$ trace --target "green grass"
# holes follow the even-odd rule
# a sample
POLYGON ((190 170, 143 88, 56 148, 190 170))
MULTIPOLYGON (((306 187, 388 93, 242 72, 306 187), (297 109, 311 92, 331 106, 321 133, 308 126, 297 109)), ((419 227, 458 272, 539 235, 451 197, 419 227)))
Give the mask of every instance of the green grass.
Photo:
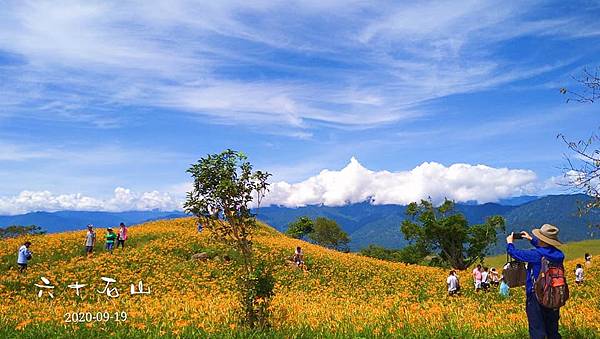
MULTIPOLYGON (((587 240, 583 241, 568 243, 559 248, 565 253, 566 260, 570 260, 579 259, 583 265, 584 259, 584 254, 589 253, 593 256, 592 260, 594 261, 594 257, 596 256, 600 257, 600 240, 587 240)), ((503 266, 506 262, 506 254, 485 258, 485 264, 490 267, 494 267, 498 268, 503 266)), ((600 258, 596 258, 596 261, 600 260, 600 258)))

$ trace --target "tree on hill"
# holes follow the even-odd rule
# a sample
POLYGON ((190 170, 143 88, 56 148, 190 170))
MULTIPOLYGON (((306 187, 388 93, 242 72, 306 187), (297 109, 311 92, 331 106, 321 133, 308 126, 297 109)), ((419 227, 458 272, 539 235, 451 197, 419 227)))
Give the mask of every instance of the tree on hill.
POLYGON ((343 231, 335 221, 324 217, 319 217, 315 219, 313 231, 307 235, 308 237, 317 244, 326 247, 338 250, 347 250, 350 239, 347 233, 343 231))
POLYGON ((306 216, 302 216, 297 219, 289 224, 287 229, 285 233, 290 236, 294 238, 301 239, 312 233, 314 228, 314 224, 313 220, 306 216))
POLYGON ((188 192, 184 208, 186 212, 195 215, 209 232, 213 239, 229 246, 238 253, 241 260, 242 274, 239 278, 239 290, 247 324, 251 327, 267 326, 268 318, 268 305, 274 289, 274 280, 270 272, 254 258, 251 237, 257 225, 256 217, 251 211, 251 204, 256 196, 257 207, 268 190, 268 180, 270 173, 252 170, 252 166, 243 153, 231 150, 227 150, 221 153, 209 155, 201 159, 187 170, 194 179, 192 192, 188 192), (220 215, 225 220, 220 220, 220 215))
POLYGON ((406 214, 410 217, 401 223, 401 231, 414 248, 416 253, 423 258, 428 256, 441 259, 440 265, 447 265, 459 269, 465 269, 475 262, 483 260, 489 248, 496 243, 496 235, 498 230, 504 230, 506 221, 500 216, 493 216, 488 218, 486 222, 482 224, 469 226, 468 222, 464 216, 454 210, 454 202, 446 199, 439 207, 435 207, 430 200, 422 200, 418 205, 415 201, 407 206, 406 214))
POLYGON ((428 255, 419 250, 416 246, 412 245, 407 246, 401 249, 391 249, 376 245, 372 244, 367 247, 360 250, 360 254, 366 256, 379 259, 388 261, 409 263, 414 264, 418 264, 422 263, 423 258, 428 255))
POLYGON ((403 261, 400 254, 400 250, 389 249, 378 245, 370 244, 369 246, 360 250, 360 254, 366 256, 379 259, 390 261, 402 262, 403 261))
POLYGON ((14 225, 3 228, 0 228, 0 239, 4 238, 8 238, 26 235, 37 235, 46 233, 41 227, 34 225, 25 226, 17 225, 14 225))

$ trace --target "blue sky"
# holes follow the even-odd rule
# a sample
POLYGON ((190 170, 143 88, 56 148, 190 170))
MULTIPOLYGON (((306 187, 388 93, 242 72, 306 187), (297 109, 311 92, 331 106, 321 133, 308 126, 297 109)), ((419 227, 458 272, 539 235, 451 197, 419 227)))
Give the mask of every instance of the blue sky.
POLYGON ((275 185, 269 202, 290 205, 313 203, 339 204, 375 196, 377 202, 403 202, 424 196, 491 201, 512 195, 558 192, 565 146, 555 138, 561 132, 575 139, 587 137, 598 127, 599 106, 566 102, 557 89, 574 86, 571 76, 600 64, 600 1, 522 1, 374 2, 354 1, 194 1, 174 0, 153 2, 69 1, 44 2, 0 1, 0 185, 0 213, 18 213, 34 210, 79 209, 121 209, 176 208, 190 180, 184 170, 201 156, 231 148, 245 151, 257 168, 273 172, 275 185))

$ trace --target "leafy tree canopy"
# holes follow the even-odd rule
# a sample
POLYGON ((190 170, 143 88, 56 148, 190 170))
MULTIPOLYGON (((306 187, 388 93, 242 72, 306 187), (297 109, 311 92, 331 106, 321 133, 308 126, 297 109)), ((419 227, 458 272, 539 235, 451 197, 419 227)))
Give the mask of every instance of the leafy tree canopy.
POLYGON ((314 224, 313 220, 306 216, 302 216, 297 219, 289 224, 287 229, 286 234, 294 238, 301 239, 312 233, 314 228, 314 224))
POLYGON ((308 237, 317 244, 326 247, 338 250, 347 250, 350 239, 347 233, 343 231, 335 221, 324 217, 317 217, 314 223, 314 228, 312 232, 308 234, 308 237))
POLYGON ((493 216, 488 218, 484 224, 474 225, 469 226, 468 222, 464 216, 454 210, 454 202, 446 199, 439 207, 435 207, 429 200, 423 200, 419 203, 414 202, 408 205, 406 213, 409 217, 401 223, 401 231, 419 256, 438 257, 441 265, 447 265, 459 269, 465 269, 475 262, 483 260, 489 248, 496 243, 497 230, 505 230, 505 220, 500 216, 493 216))

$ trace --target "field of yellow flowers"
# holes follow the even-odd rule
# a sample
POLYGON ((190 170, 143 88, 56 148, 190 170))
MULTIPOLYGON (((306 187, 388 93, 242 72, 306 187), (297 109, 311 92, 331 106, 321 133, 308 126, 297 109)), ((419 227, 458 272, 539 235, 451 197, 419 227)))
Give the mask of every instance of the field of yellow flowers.
MULTIPOLYGON (((235 265, 223 256, 236 257, 221 246, 210 242, 206 231, 198 233, 193 218, 159 221, 131 227, 125 250, 117 249, 112 255, 102 249, 104 230, 97 230, 99 240, 93 257, 87 259, 83 253, 84 231, 28 237, 34 257, 26 273, 20 274, 16 266, 16 251, 26 238, 0 240, 0 338, 105 337, 306 337, 414 337, 418 338, 481 337, 527 337, 523 289, 513 289, 509 298, 502 299, 495 290, 477 294, 471 291, 470 273, 460 272, 463 296, 447 297, 445 284, 446 270, 435 268, 386 262, 353 254, 340 253, 289 238, 266 226, 261 226, 253 240, 258 256, 273 268, 277 282, 275 295, 271 304, 271 328, 256 332, 240 327, 240 308, 232 288, 235 281, 235 265), (304 248, 308 270, 302 270, 287 264, 286 260, 298 244, 304 248), (191 259, 192 254, 206 251, 211 259, 203 261, 191 259), (141 280, 144 294, 131 294, 131 284, 138 293, 141 280), (40 277, 46 278, 54 288, 40 288, 44 283, 40 277), (84 285, 77 296, 76 284, 84 285), (108 285, 101 277, 114 279, 108 285)), ((561 311, 561 331, 564 337, 585 338, 600 337, 600 271, 593 267, 586 271, 586 283, 580 287, 571 282, 571 299, 561 311)), ((573 272, 575 262, 568 261, 566 271, 573 272)))

